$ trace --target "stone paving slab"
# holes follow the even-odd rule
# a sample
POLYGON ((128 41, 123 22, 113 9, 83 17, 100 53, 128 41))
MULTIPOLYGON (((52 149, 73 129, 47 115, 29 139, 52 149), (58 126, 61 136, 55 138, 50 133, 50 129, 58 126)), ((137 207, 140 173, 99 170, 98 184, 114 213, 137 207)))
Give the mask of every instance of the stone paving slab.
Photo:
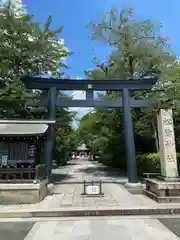
POLYGON ((4 220, 5 221, 0 220, 0 239, 7 240, 38 240, 42 239, 63 240, 90 239, 95 240, 104 239, 102 240, 110 239, 117 240, 115 239, 150 240, 154 239, 167 240, 178 240, 180 236, 180 228, 178 227, 180 222, 180 218, 173 218, 169 217, 163 218, 158 219, 157 217, 153 219, 151 217, 147 216, 143 218, 135 216, 137 217, 120 217, 112 218, 114 217, 92 218, 88 217, 68 219, 70 218, 62 219, 54 219, 50 218, 35 220, 30 219, 26 221, 25 219, 14 219, 10 221, 4 220))
POLYGON ((87 218, 79 221, 61 221, 41 222, 37 222, 28 234, 24 240, 35 240, 46 239, 59 240, 57 239, 66 240, 83 240, 87 239, 98 240, 100 239, 107 240, 111 239, 116 240, 122 239, 129 240, 150 240, 154 239, 163 240, 178 240, 179 238, 175 235, 167 228, 156 219, 120 219, 116 220, 112 219, 100 220, 88 220, 87 218))
POLYGON ((102 190, 104 194, 104 197, 84 197, 80 194, 83 192, 83 185, 77 184, 65 185, 67 184, 56 186, 52 192, 52 202, 49 203, 49 207, 53 208, 54 207, 63 207, 61 208, 68 206, 74 207, 85 206, 92 206, 96 207, 100 206, 104 207, 109 206, 123 207, 124 206, 138 206, 143 204, 144 205, 142 201, 141 201, 133 195, 128 192, 125 188, 125 187, 121 185, 109 184, 104 183, 102 186, 102 190))

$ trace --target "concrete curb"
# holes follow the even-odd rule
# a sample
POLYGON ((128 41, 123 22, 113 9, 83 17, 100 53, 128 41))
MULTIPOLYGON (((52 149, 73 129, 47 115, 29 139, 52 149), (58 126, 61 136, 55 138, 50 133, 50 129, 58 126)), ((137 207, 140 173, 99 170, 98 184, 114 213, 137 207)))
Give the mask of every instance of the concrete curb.
POLYGON ((180 214, 180 206, 179 208, 175 207, 153 208, 146 208, 140 207, 142 208, 130 208, 102 209, 82 209, 76 210, 68 209, 70 210, 54 209, 50 209, 34 210, 28 211, 30 210, 20 210, 22 211, 14 210, 4 211, 0 212, 0 218, 26 218, 47 217, 68 217, 99 216, 133 216, 137 215, 141 216, 150 215, 175 215, 180 214))
MULTIPOLYGON (((85 182, 83 181, 67 181, 61 180, 63 181, 58 182, 60 181, 55 181, 51 183, 55 186, 58 184, 64 185, 67 184, 82 184, 85 182)), ((124 185, 127 181, 125 180, 118 180, 120 181, 116 180, 118 181, 114 180, 101 180, 101 182, 107 184, 105 183, 111 184, 115 184, 113 183, 118 184, 124 185)), ((92 180, 87 180, 85 181, 88 182, 92 182, 92 180)), ((99 180, 93 180, 95 182, 99 182, 99 180)))

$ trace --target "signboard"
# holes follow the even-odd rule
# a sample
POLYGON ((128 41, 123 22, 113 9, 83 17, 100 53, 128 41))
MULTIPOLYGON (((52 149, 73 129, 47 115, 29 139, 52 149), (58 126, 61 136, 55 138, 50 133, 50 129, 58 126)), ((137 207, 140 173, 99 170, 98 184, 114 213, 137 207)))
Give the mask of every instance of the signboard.
POLYGON ((5 155, 3 156, 2 157, 1 165, 6 166, 8 165, 8 156, 5 155))
POLYGON ((91 195, 94 194, 92 195, 96 194, 96 195, 100 193, 100 186, 96 185, 88 185, 90 186, 86 186, 86 193, 89 195, 91 195))
POLYGON ((81 194, 84 196, 98 196, 100 197, 104 196, 104 193, 102 193, 102 182, 100 181, 95 181, 97 182, 91 181, 93 182, 88 182, 84 181, 84 192, 81 194))

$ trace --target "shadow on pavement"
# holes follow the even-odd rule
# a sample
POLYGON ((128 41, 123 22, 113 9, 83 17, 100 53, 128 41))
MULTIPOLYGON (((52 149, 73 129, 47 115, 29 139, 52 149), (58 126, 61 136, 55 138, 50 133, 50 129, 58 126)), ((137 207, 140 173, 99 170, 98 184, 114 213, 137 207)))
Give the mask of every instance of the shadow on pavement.
POLYGON ((34 224, 34 222, 18 222, 20 223, 12 222, 0 222, 0 239, 5 240, 24 240, 28 233, 32 228, 34 224))
POLYGON ((114 178, 126 177, 127 176, 126 173, 120 170, 112 168, 105 166, 93 166, 95 167, 91 167, 81 168, 76 171, 83 172, 86 174, 87 174, 98 177, 98 176, 101 177, 101 176, 114 178))
POLYGON ((72 177, 68 174, 54 173, 52 173, 50 177, 50 182, 54 184, 58 184, 62 181, 71 179, 72 177))
POLYGON ((77 163, 73 162, 66 162, 68 163, 64 166, 72 166, 79 165, 77 163))
POLYGON ((164 225, 172 232, 178 237, 180 237, 180 218, 159 218, 158 220, 164 225))

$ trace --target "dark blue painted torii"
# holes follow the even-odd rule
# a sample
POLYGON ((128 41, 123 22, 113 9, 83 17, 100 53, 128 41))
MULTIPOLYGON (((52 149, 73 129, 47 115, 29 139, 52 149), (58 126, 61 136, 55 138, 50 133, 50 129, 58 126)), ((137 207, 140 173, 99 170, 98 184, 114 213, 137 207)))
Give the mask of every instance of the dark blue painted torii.
MULTIPOLYGON (((56 116, 56 107, 92 107, 123 108, 124 127, 125 147, 126 149, 127 161, 128 179, 129 183, 137 183, 138 181, 135 148, 134 139, 132 118, 131 109, 133 107, 138 108, 145 107, 150 107, 151 103, 147 100, 135 100, 130 98, 129 91, 137 91, 150 90, 157 81, 157 79, 129 80, 72 80, 60 79, 27 77, 23 80, 27 88, 32 89, 48 90, 49 97, 46 95, 37 101, 35 105, 42 106, 47 106, 49 110, 49 120, 55 120, 56 116), (81 90, 86 91, 86 100, 69 100, 61 98, 57 95, 57 90, 81 90), (122 92, 122 98, 118 100, 93 100, 93 91, 117 91, 122 92)), ((48 139, 45 144, 45 162, 49 173, 51 173, 52 155, 54 138, 55 134, 53 126, 50 126, 48 139)))

